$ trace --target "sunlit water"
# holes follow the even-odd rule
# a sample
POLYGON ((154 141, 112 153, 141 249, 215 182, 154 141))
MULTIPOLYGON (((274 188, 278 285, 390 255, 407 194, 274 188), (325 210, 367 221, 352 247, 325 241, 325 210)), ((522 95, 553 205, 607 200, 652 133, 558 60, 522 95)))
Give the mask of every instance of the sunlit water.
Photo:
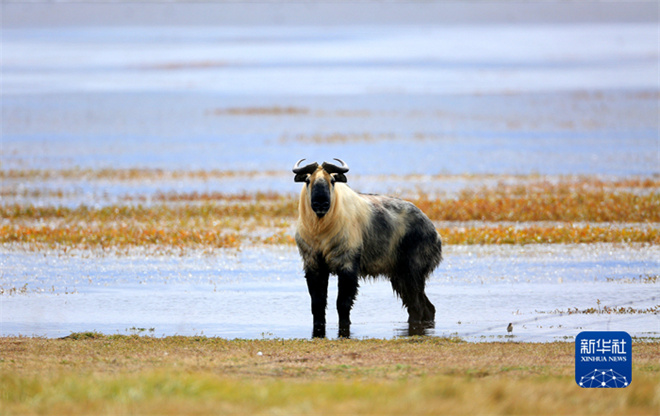
POLYGON ((645 175, 658 173, 658 65, 657 24, 597 24, 578 23, 523 25, 395 25, 308 27, 304 26, 114 27, 3 28, 2 90, 3 144, 0 159, 4 168, 125 168, 269 170, 285 171, 300 157, 321 161, 340 156, 359 174, 481 174, 578 174, 645 175), (249 112, 263 108, 297 110, 276 115, 249 112))
MULTIPOLYGON (((142 333, 152 335, 203 335, 230 338, 305 338, 311 336, 312 322, 309 299, 296 248, 275 247, 174 255, 161 255, 142 252, 117 255, 82 251, 64 255, 56 252, 32 253, 3 250, 0 284, 7 294, 2 295, 2 335, 39 335, 51 337, 65 336, 72 332, 94 330, 109 334, 142 333)), ((635 247, 606 244, 590 245, 452 246, 446 248, 446 259, 429 280, 427 292, 437 311, 435 327, 427 330, 428 335, 463 337, 468 340, 492 340, 545 341, 569 339, 583 330, 607 329, 628 331, 632 336, 656 338, 660 336, 660 318, 658 314, 565 313, 576 308, 581 311, 609 307, 629 307, 639 311, 659 305, 657 285, 643 278, 660 270, 660 250, 657 246, 635 247), (507 338, 506 325, 514 322, 513 336, 507 338)), ((363 281, 352 315, 351 337, 391 338, 408 334, 407 316, 387 281, 363 281)), ((335 278, 330 281, 328 317, 328 337, 337 337, 336 282, 335 278)))

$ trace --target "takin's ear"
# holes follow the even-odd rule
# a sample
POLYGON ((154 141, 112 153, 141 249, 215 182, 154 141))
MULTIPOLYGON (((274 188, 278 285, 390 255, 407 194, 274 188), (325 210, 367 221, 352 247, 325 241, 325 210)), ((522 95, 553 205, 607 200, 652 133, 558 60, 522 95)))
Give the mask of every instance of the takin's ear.
POLYGON ((347 183, 347 177, 342 173, 333 173, 331 176, 334 178, 335 182, 347 183))
POLYGON ((295 175, 294 180, 296 182, 306 182, 309 175, 313 173, 318 167, 318 163, 315 162, 302 167, 300 167, 301 162, 306 159, 300 159, 294 166, 292 171, 295 175))
POLYGON ((294 178, 294 182, 306 182, 309 175, 308 173, 297 173, 294 178))

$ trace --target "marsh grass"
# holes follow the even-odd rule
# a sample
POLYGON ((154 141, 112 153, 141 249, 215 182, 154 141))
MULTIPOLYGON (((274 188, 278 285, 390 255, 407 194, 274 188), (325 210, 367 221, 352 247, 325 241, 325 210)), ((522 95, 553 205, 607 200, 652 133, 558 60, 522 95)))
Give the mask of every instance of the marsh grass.
MULTIPOLYGON (((245 230, 238 231, 210 225, 198 224, 190 226, 183 224, 131 221, 133 222, 100 222, 89 225, 79 223, 73 224, 66 222, 50 225, 33 225, 7 224, 0 226, 0 243, 27 245, 30 249, 37 250, 45 248, 66 247, 84 249, 100 249, 148 246, 170 249, 182 249, 189 248, 202 249, 239 248, 247 244, 280 245, 295 245, 293 233, 290 229, 268 231, 264 234, 245 230)), ((620 228, 612 228, 592 226, 569 227, 557 226, 532 226, 526 227, 511 226, 439 228, 439 232, 445 244, 516 244, 520 245, 543 243, 641 243, 660 244, 660 230, 653 228, 638 229, 630 227, 620 228)))
POLYGON ((271 106, 273 107, 232 107, 213 110, 213 114, 218 115, 243 116, 291 116, 308 115, 311 111, 309 108, 297 107, 287 106, 289 107, 271 106))
POLYGON ((9 180, 39 181, 56 179, 69 180, 88 180, 93 181, 98 180, 121 181, 150 181, 173 180, 192 179, 205 181, 215 179, 240 178, 248 179, 260 176, 270 176, 279 174, 281 172, 269 171, 241 171, 215 170, 174 170, 139 168, 116 169, 110 168, 97 169, 87 168, 72 168, 68 169, 16 169, 0 170, 0 180, 9 180))
POLYGON ((633 345, 633 383, 626 389, 590 390, 578 388, 574 380, 574 344, 557 342, 544 344, 512 343, 465 343, 455 339, 413 337, 390 340, 233 340, 201 337, 172 337, 108 336, 92 332, 76 334, 61 340, 37 338, 0 338, 0 402, 4 414, 278 414, 656 414, 660 401, 660 344, 637 342, 633 345))
POLYGON ((524 186, 508 186, 500 185, 493 189, 485 188, 478 190, 463 190, 456 199, 430 199, 423 195, 413 202, 432 219, 446 221, 518 221, 522 222, 533 221, 554 221, 573 222, 577 221, 598 222, 660 222, 660 192, 641 193, 608 189, 603 185, 588 183, 575 184, 571 183, 552 184, 547 182, 534 185, 524 186))
POLYGON ((452 227, 442 228, 438 230, 443 238, 443 242, 450 244, 519 244, 584 243, 643 243, 660 244, 660 230, 653 228, 640 229, 633 227, 616 228, 588 225, 561 224, 552 226, 492 226, 470 227, 452 227))
POLYGON ((605 281, 611 282, 627 284, 634 284, 639 283, 654 284, 660 282, 660 275, 654 274, 645 274, 647 275, 642 275, 635 277, 627 278, 623 278, 607 277, 605 281))
MULTIPOLYGON (((149 196, 132 195, 129 202, 96 207, 82 205, 73 207, 9 203, 0 207, 0 243, 24 243, 35 249, 60 245, 79 248, 129 247, 146 245, 170 248, 238 248, 245 244, 293 244, 293 226, 296 221, 298 200, 295 196, 270 192, 228 194, 219 192, 161 193, 149 196)), ((660 244, 660 202, 659 181, 647 178, 632 178, 607 181, 591 177, 578 177, 551 181, 527 178, 527 183, 510 185, 500 181, 496 186, 462 190, 455 198, 432 198, 424 193, 410 200, 439 225, 445 244, 493 244, 582 243, 612 242, 660 244), (442 222, 453 222, 459 225, 447 226, 442 222)), ((14 171, 3 171, 2 176, 40 180, 56 175, 66 177, 78 174, 97 180, 137 180, 145 177, 155 180, 185 178, 207 179, 238 176, 237 172, 211 171, 189 172, 132 169, 126 170, 14 171)), ((246 176, 262 174, 266 172, 247 172, 246 176)))
MULTIPOLYGON (((432 198, 424 194, 409 200, 425 212, 433 221, 551 221, 574 222, 660 222, 660 191, 645 182, 637 183, 644 192, 626 188, 620 190, 617 183, 606 184, 596 181, 554 183, 542 182, 525 185, 508 186, 501 184, 494 188, 466 189, 460 192, 456 198, 432 198)), ((206 215, 246 217, 258 216, 295 218, 298 199, 294 196, 269 192, 230 194, 218 192, 208 192, 176 193, 156 193, 152 200, 163 203, 174 202, 190 203, 180 207, 171 207, 163 212, 160 206, 117 205, 94 209, 84 205, 76 208, 54 207, 36 207, 29 205, 5 205, 0 208, 2 218, 15 219, 35 217, 44 218, 67 216, 79 216, 87 218, 92 215, 105 219, 120 217, 176 215, 182 217, 206 215)))
MULTIPOLYGON (((218 169, 204 170, 176 170, 141 168, 116 169, 112 168, 95 169, 89 168, 71 168, 69 169, 0 169, 0 180, 21 180, 25 182, 59 179, 63 180, 112 181, 124 182, 126 181, 155 182, 163 180, 175 180, 188 179, 204 181, 233 178, 252 179, 263 176, 268 177, 291 177, 291 171, 255 170, 222 170, 218 169)), ((453 180, 470 181, 476 183, 485 180, 494 180, 499 182, 498 187, 516 187, 517 185, 502 185, 509 180, 524 186, 540 184, 542 186, 554 185, 559 186, 568 186, 574 189, 587 187, 591 188, 657 191, 660 187, 660 179, 653 177, 637 176, 618 178, 605 178, 600 176, 586 175, 564 175, 554 176, 552 180, 538 174, 524 175, 466 174, 451 175, 447 174, 424 175, 416 174, 390 174, 388 175, 377 175, 377 179, 381 181, 393 180, 400 181, 406 181, 424 178, 432 181, 453 180)), ((359 174, 354 177, 365 177, 359 174)), ((281 110, 273 108, 273 112, 281 110)), ((488 188, 481 188, 480 191, 488 188)))

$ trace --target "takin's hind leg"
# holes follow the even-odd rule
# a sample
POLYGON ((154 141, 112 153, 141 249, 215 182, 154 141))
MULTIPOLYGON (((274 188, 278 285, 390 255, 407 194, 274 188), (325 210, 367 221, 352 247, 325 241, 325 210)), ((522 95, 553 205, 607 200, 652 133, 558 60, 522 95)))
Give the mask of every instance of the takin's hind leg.
POLYGON ((424 289, 425 283, 424 279, 412 279, 408 276, 403 277, 395 277, 390 280, 393 288, 402 301, 403 306, 407 308, 409 316, 408 322, 411 323, 433 322, 435 317, 435 308, 424 293, 424 289))
POLYGON ((435 319, 435 313, 436 311, 434 306, 429 300, 423 291, 420 295, 421 301, 423 305, 423 311, 422 318, 424 322, 433 322, 435 319))
POLYGON ((409 316, 408 322, 413 324, 434 322, 435 318, 435 308, 423 291, 412 297, 414 300, 410 302, 403 302, 407 305, 409 316))

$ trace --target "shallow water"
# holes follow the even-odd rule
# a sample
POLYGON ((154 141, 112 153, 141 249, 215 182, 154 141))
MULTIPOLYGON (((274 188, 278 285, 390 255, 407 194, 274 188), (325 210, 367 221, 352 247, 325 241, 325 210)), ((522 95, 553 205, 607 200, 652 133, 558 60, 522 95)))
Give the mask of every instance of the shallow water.
MULTIPOLYGON (((95 330, 105 333, 142 333, 152 335, 202 335, 230 338, 305 338, 311 336, 310 302, 296 249, 289 247, 249 248, 239 251, 221 251, 211 254, 189 252, 181 256, 140 252, 118 255, 82 251, 66 254, 56 252, 30 253, 17 249, 2 252, 2 335, 37 335, 51 337, 67 336, 70 332, 95 330)), ((660 271, 660 249, 655 246, 625 246, 609 244, 588 245, 478 246, 450 246, 446 248, 445 260, 428 282, 427 294, 437 309, 435 327, 426 331, 427 335, 459 336, 472 341, 510 339, 518 341, 549 341, 573 337, 583 330, 612 329, 628 331, 632 336, 660 338, 660 318, 658 314, 567 314, 569 309, 624 307, 642 310, 660 305, 656 283, 650 283, 642 278, 660 271), (505 330, 509 321, 514 323, 514 334, 508 338, 505 330)), ((407 315, 386 281, 363 281, 352 315, 351 337, 390 338, 408 334, 407 315)), ((336 278, 330 278, 327 336, 337 337, 336 278)))

